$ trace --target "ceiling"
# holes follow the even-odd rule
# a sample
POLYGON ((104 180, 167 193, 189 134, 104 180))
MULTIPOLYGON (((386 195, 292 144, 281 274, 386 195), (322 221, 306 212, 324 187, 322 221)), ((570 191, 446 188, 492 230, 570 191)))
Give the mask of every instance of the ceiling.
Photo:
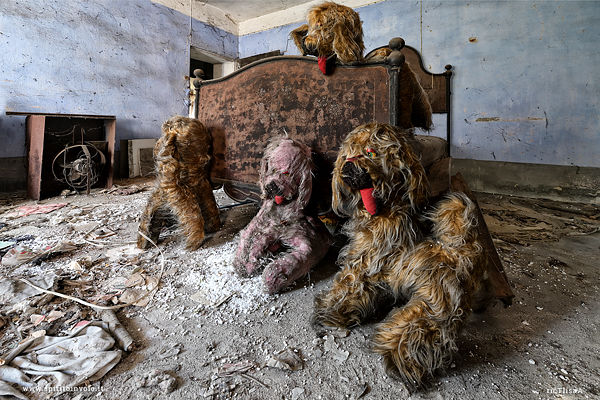
MULTIPOLYGON (((313 5, 321 4, 324 0, 151 0, 208 24, 239 36, 257 32, 293 23, 304 21, 307 13, 313 5)), ((369 4, 378 2, 383 0, 336 0, 337 3, 345 5, 354 9, 369 4)))
POLYGON ((242 22, 259 17, 288 9, 295 6, 314 2, 310 0, 227 0, 193 0, 197 3, 208 4, 222 11, 230 16, 237 22, 242 22))

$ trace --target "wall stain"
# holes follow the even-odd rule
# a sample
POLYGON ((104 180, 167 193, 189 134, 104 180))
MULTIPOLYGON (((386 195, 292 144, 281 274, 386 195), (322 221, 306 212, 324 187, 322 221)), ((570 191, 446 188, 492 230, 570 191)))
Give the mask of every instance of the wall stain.
POLYGON ((547 124, 547 118, 533 117, 528 117, 524 119, 520 118, 514 119, 502 119, 498 117, 485 117, 483 118, 478 118, 474 121, 477 122, 494 122, 498 121, 507 122, 512 122, 533 121, 546 121, 547 124))

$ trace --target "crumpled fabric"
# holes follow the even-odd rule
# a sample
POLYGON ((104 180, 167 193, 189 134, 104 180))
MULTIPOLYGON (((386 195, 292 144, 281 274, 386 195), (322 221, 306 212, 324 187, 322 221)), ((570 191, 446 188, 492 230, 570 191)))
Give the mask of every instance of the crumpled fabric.
POLYGON ((30 376, 44 376, 46 381, 52 382, 48 386, 57 387, 76 387, 87 381, 92 382, 99 380, 121 360, 122 350, 109 350, 115 346, 115 340, 109 332, 108 327, 105 322, 93 321, 77 329, 68 336, 60 337, 47 336, 31 339, 29 345, 24 345, 17 356, 5 365, 0 366, 0 395, 11 395, 26 399, 23 395, 17 396, 18 390, 8 383, 15 383, 23 387, 31 388, 37 386, 30 376))
POLYGON ((0 396, 13 396, 19 399, 24 400, 28 400, 30 399, 26 396, 9 384, 1 380, 0 381, 0 396))

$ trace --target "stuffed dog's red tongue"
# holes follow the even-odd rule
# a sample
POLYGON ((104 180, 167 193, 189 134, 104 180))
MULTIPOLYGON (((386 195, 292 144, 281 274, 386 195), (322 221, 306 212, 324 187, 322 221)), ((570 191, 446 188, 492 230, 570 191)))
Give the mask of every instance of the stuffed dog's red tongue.
POLYGON ((374 188, 367 188, 363 189, 360 189, 361 197, 366 210, 372 215, 376 215, 376 203, 375 199, 373 195, 374 188))
POLYGON ((327 74, 327 57, 318 57, 318 65, 323 74, 327 74))
POLYGON ((281 196, 275 196, 275 202, 279 205, 283 203, 285 199, 285 197, 281 196))

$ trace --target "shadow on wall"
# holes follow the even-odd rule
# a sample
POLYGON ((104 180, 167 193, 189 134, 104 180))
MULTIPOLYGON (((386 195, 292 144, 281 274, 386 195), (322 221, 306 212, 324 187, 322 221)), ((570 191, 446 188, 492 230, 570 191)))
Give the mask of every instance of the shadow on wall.
POLYGON ((13 157, 26 156, 27 153, 26 148, 26 117, 22 116, 10 116, 4 115, 0 117, 0 140, 2 140, 2 146, 0 146, 0 157, 13 157))
POLYGON ((0 147, 0 178, 0 192, 23 191, 26 189, 27 177, 27 161, 26 138, 26 118, 18 116, 0 116, 0 139, 3 143, 0 147))

